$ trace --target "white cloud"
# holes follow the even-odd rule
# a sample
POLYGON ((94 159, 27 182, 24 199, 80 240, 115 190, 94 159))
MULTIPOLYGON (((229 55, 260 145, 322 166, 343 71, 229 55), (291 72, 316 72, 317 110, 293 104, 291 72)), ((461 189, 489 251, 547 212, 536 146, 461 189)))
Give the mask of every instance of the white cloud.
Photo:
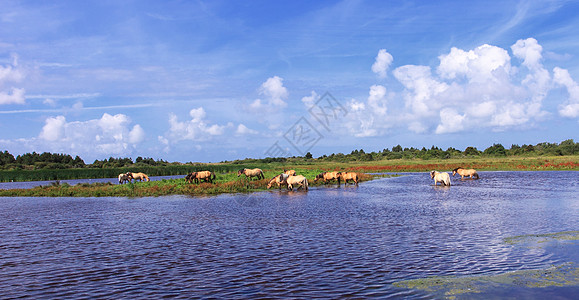
POLYGON ((459 114, 455 109, 449 108, 445 108, 440 111, 440 124, 436 127, 435 133, 439 134, 446 133, 458 132, 463 130, 464 126, 465 115, 459 114))
POLYGON ((25 104, 25 90, 20 88, 11 88, 11 91, 7 92, 9 91, 4 92, 0 91, 0 105, 5 104, 25 104))
POLYGON ((386 101, 386 87, 379 85, 372 85, 369 92, 368 103, 369 107, 371 107, 376 114, 380 116, 385 116, 387 112, 386 101))
POLYGON ((255 134, 259 133, 255 130, 253 130, 247 127, 243 124, 239 124, 236 130, 236 134, 239 135, 255 134))
POLYGON ((99 119, 94 119, 86 121, 76 121, 68 122, 64 116, 49 117, 45 120, 45 124, 42 129, 37 138, 30 139, 25 141, 28 146, 32 146, 37 149, 48 149, 45 151, 70 153, 78 155, 82 157, 97 157, 113 155, 129 156, 144 139, 145 135, 144 131, 141 126, 137 124, 130 128, 131 120, 125 115, 121 114, 111 115, 106 113, 99 119))
POLYGON ((283 107, 287 106, 287 103, 283 100, 288 97, 288 93, 287 89, 283 85, 283 79, 277 76, 269 78, 261 85, 259 92, 261 95, 265 95, 268 99, 268 103, 272 106, 283 107))
POLYGON ((142 128, 139 124, 135 124, 132 129, 129 133, 129 140, 128 138, 129 143, 133 144, 137 144, 142 142, 144 140, 145 134, 144 130, 142 128))
POLYGON ((579 103, 579 91, 574 99, 573 92, 575 83, 561 71, 556 79, 551 79, 551 73, 542 66, 542 46, 533 38, 517 41, 511 48, 515 57, 521 60, 521 67, 513 67, 508 51, 499 47, 485 44, 470 50, 464 50, 453 47, 450 52, 439 56, 440 63, 436 68, 436 74, 432 74, 430 66, 407 65, 396 68, 393 72, 394 76, 405 88, 397 98, 404 98, 405 108, 397 114, 405 116, 399 120, 408 125, 409 130, 419 133, 432 132, 439 134, 466 131, 486 127, 498 132, 510 128, 525 128, 545 118, 548 114, 542 107, 542 103, 553 87, 553 82, 558 82, 569 90, 570 98, 567 104, 560 107, 560 114, 567 116, 576 116, 575 103, 579 103))
POLYGON ((393 56, 384 49, 380 49, 377 56, 376 56, 374 64, 372 66, 372 71, 377 74, 382 78, 385 78, 387 75, 387 71, 389 67, 393 61, 393 56))
POLYGON ((525 40, 518 40, 515 44, 510 47, 512 51, 515 56, 523 60, 523 65, 524 65, 531 69, 541 66, 540 60, 542 59, 542 46, 538 44, 537 40, 533 38, 529 38, 525 40))
POLYGON ((18 88, 11 85, 15 83, 20 83, 25 77, 25 72, 18 65, 18 58, 15 54, 12 57, 12 63, 6 66, 0 66, 0 105, 11 104, 25 104, 25 90, 22 88, 18 88))
POLYGON ((209 125, 205 119, 206 113, 202 106, 198 108, 191 109, 189 113, 191 120, 185 121, 179 121, 177 116, 172 113, 169 117, 169 123, 170 127, 168 133, 162 138, 170 143, 173 143, 184 140, 199 141, 209 140, 213 136, 218 136, 224 134, 226 128, 231 125, 216 125, 218 124, 209 125))
POLYGON ((64 116, 58 116, 56 117, 52 117, 45 120, 45 124, 39 136, 42 139, 49 141, 57 141, 61 139, 65 136, 65 131, 66 121, 64 116))
POLYGON ((555 84, 566 87, 569 97, 564 103, 559 106, 559 114, 564 117, 573 118, 579 117, 579 85, 571 77, 569 73, 566 69, 555 67, 553 71, 553 80, 555 84))
POLYGON ((510 57, 507 51, 498 47, 485 44, 469 51, 466 51, 453 47, 449 54, 439 56, 440 64, 437 69, 437 73, 444 79, 455 79, 462 76, 466 77, 471 82, 485 82, 491 80, 497 80, 497 72, 509 73, 511 68, 510 61, 510 57))
POLYGON ((314 105, 317 100, 319 99, 319 95, 314 91, 311 91, 311 92, 310 96, 304 96, 301 100, 308 108, 314 105))

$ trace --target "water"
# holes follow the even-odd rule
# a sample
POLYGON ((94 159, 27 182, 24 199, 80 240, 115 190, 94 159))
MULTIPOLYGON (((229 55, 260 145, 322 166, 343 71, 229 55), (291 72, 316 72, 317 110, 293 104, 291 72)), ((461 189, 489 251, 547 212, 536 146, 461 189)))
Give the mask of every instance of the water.
MULTIPOLYGON (((423 173, 376 180, 355 186, 341 187, 332 186, 311 188, 309 192, 268 191, 259 193, 196 198, 181 196, 150 198, 0 198, 0 294, 5 298, 159 298, 163 297, 194 298, 342 298, 346 297, 367 298, 428 298, 441 296, 427 292, 394 287, 392 283, 400 280, 447 275, 464 276, 501 274, 508 271, 542 268, 568 262, 579 264, 578 246, 573 243, 560 247, 518 247, 504 243, 502 238, 520 235, 579 230, 579 172, 480 172, 481 180, 454 180, 451 188, 435 187, 428 174, 423 173)), ((572 298, 579 291, 578 287, 525 289, 525 298, 572 298)), ((482 298, 508 296, 511 290, 466 295, 482 298)))
MULTIPOLYGON (((26 189, 33 188, 39 186, 49 186, 57 181, 51 179, 50 181, 41 181, 19 182, 0 182, 0 189, 26 189)), ((117 184, 119 183, 118 178, 97 178, 95 179, 78 179, 62 180, 58 181, 61 185, 62 184, 66 183, 70 185, 75 185, 81 183, 90 183, 88 184, 97 183, 108 183, 117 184)), ((150 177, 150 181, 154 181, 166 179, 171 179, 184 178, 184 175, 170 175, 168 176, 158 176, 150 177)))

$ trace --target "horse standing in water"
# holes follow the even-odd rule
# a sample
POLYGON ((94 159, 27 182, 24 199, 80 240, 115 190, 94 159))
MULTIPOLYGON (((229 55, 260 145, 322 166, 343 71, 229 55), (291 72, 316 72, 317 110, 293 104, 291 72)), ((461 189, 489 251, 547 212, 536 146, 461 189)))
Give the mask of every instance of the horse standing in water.
POLYGON ((148 176, 144 173, 138 172, 140 173, 137 173, 127 172, 126 175, 132 178, 136 181, 136 180, 143 181, 150 181, 148 176))
POLYGON ((445 172, 441 173, 433 170, 433 171, 430 172, 430 176, 434 179, 434 184, 436 187, 436 185, 439 181, 442 185, 449 186, 451 185, 450 177, 448 173, 445 172))
POLYGON ((287 185, 286 179, 290 176, 287 174, 283 173, 273 177, 270 181, 267 186, 267 189, 269 189, 274 185, 272 184, 277 184, 279 189, 281 189, 281 185, 285 184, 287 185))
POLYGON ((265 178, 265 177, 262 170, 258 168, 252 169, 247 169, 245 168, 238 171, 237 174, 238 177, 243 174, 244 176, 245 174, 246 178, 257 177, 258 180, 265 178))
POLYGON ((461 176, 461 180, 464 179, 465 176, 470 176, 470 177, 472 180, 474 175, 478 180, 480 178, 476 170, 474 169, 465 169, 461 167, 457 167, 459 168, 454 169, 452 173, 453 178, 457 173, 461 176))
POLYGON ((289 190, 293 190, 293 185, 297 184, 299 189, 303 187, 304 187, 307 192, 309 186, 306 177, 305 177, 301 175, 297 175, 295 176, 290 176, 286 178, 285 182, 287 183, 288 187, 289 190))
POLYGON ((342 172, 341 175, 341 177, 344 182, 345 185, 346 183, 347 185, 348 181, 353 181, 355 185, 358 185, 358 174, 354 172, 342 172))
POLYGON ((328 181, 334 180, 337 180, 339 186, 341 178, 341 172, 322 172, 315 177, 314 182, 316 182, 319 180, 323 180, 325 185, 328 181))

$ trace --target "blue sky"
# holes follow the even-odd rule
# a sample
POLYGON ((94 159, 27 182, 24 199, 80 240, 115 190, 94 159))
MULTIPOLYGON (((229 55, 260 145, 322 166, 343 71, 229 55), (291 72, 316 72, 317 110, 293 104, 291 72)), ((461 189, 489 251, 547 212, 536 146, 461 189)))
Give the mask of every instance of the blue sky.
POLYGON ((283 155, 301 155, 309 151, 316 156, 359 149, 378 151, 400 144, 406 147, 477 147, 482 150, 493 144, 532 144, 578 138, 579 120, 579 2, 573 1, 161 1, 0 1, 0 147, 15 155, 34 151, 79 155, 87 162, 110 157, 145 157, 184 162, 206 162, 283 155))

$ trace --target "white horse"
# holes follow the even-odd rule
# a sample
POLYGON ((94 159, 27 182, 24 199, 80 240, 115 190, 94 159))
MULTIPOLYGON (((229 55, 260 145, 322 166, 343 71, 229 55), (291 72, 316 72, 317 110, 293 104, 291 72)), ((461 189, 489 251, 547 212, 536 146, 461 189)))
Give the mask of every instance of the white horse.
POLYGON ((430 173, 431 178, 435 179, 434 180, 435 186, 439 181, 442 185, 449 186, 451 185, 450 177, 449 174, 444 172, 442 173, 432 170, 430 173))
POLYGON ((302 188, 303 187, 306 189, 304 190, 308 190, 308 183, 307 178, 301 175, 296 175, 294 176, 290 176, 285 179, 286 184, 287 182, 288 188, 289 190, 293 190, 293 185, 296 184, 298 185, 298 189, 302 188))

